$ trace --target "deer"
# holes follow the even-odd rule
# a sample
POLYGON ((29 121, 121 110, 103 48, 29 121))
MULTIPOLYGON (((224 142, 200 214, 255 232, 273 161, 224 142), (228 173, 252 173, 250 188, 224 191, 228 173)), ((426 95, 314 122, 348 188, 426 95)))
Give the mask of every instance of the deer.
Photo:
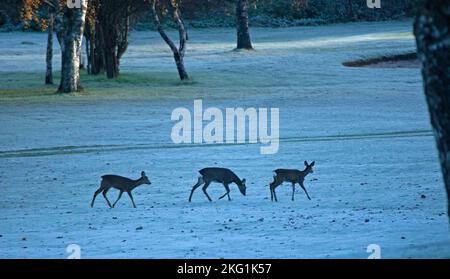
POLYGON ((132 202, 134 208, 137 208, 133 198, 131 191, 137 187, 141 185, 146 184, 150 185, 151 183, 146 175, 144 171, 141 172, 141 177, 135 180, 126 177, 115 175, 103 175, 100 186, 95 192, 90 206, 93 207, 96 197, 98 194, 102 193, 107 203, 110 208, 114 208, 115 206, 122 196, 123 192, 127 192, 132 202), (112 206, 106 195, 110 188, 114 188, 120 190, 119 196, 112 206))
POLYGON ((191 202, 194 191, 199 187, 204 184, 202 188, 204 193, 210 202, 212 202, 211 198, 206 191, 211 182, 222 183, 226 191, 223 195, 219 197, 219 200, 227 196, 229 201, 231 201, 229 184, 234 183, 238 186, 239 190, 244 197, 246 194, 246 179, 240 179, 232 170, 225 168, 211 167, 209 168, 204 168, 199 171, 200 175, 197 182, 193 187, 190 194, 189 198, 189 202, 191 202))
POLYGON ((270 185, 271 201, 278 201, 276 196, 275 189, 284 182, 288 182, 292 183, 292 196, 291 200, 294 201, 295 188, 295 184, 298 183, 305 193, 308 199, 311 200, 311 199, 304 185, 304 180, 307 175, 313 172, 313 167, 315 164, 315 160, 309 165, 306 160, 304 162, 306 168, 302 171, 295 169, 276 169, 274 172, 274 181, 270 185))

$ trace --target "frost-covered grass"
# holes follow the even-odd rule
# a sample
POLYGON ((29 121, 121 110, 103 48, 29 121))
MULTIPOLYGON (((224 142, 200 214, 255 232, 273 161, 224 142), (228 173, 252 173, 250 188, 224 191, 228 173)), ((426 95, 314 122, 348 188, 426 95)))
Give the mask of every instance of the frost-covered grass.
MULTIPOLYGON (((282 29, 252 29, 256 51, 234 52, 234 29, 191 30, 185 65, 194 82, 179 83, 170 52, 156 33, 144 32, 133 33, 130 48, 122 62, 120 80, 109 81, 102 77, 82 76, 83 94, 55 95, 56 86, 42 86, 44 64, 45 34, 25 33, 0 33, 0 234, 0 258, 62 258, 67 256, 65 249, 71 242, 80 245, 82 258, 167 258, 171 257, 216 258, 365 258, 367 244, 380 244, 383 258, 441 258, 450 256, 450 241, 444 189, 423 94, 419 69, 351 68, 342 66, 342 62, 414 51, 414 43, 410 22, 385 22, 282 29), (275 155, 260 155, 258 145, 177 146, 170 141, 172 110, 180 106, 192 108, 194 98, 202 98, 205 107, 280 107, 280 151, 275 155), (247 196, 243 197, 232 185, 231 202, 223 200, 208 203, 200 188, 194 195, 192 204, 187 202, 188 194, 198 175, 197 170, 207 166, 222 166, 231 168, 248 182, 247 196), (88 206, 102 174, 113 173, 136 178, 142 169, 149 175, 152 185, 136 188, 134 195, 138 208, 134 209, 125 195, 115 209, 109 209, 100 195, 93 209, 88 206), (303 168, 303 160, 316 161, 315 173, 307 177, 305 184, 312 198, 309 202, 300 189, 294 202, 290 201, 291 188, 286 184, 277 189, 279 203, 271 203, 268 186, 275 168, 303 168)), ((209 187, 209 194, 216 200, 224 191, 222 185, 214 184, 209 187)), ((109 191, 110 200, 115 200, 117 192, 109 191)), ((58 65, 58 53, 55 59, 55 69, 58 65)))
POLYGON ((145 95, 142 97, 151 97, 154 89, 171 91, 175 87, 196 83, 193 81, 184 83, 180 82, 176 76, 169 72, 161 73, 157 72, 153 73, 124 73, 117 79, 108 79, 102 75, 97 76, 89 75, 82 69, 81 75, 83 90, 75 94, 63 95, 57 93, 57 84, 60 78, 58 73, 55 73, 54 80, 55 85, 44 85, 42 81, 45 74, 44 72, 31 73, 23 72, 14 72, 2 73, 0 80, 2 85, 0 89, 0 95, 4 101, 12 100, 16 101, 18 100, 29 101, 33 100, 40 101, 48 99, 58 100, 75 97, 76 99, 89 101, 95 98, 104 98, 139 97, 139 95, 145 95))

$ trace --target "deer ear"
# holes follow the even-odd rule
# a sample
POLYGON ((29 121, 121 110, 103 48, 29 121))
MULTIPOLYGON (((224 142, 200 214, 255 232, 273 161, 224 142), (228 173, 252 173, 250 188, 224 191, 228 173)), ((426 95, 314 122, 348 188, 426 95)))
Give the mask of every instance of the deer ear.
POLYGON ((314 166, 315 165, 315 161, 313 161, 310 165, 310 166, 314 166))
POLYGON ((143 170, 141 173, 142 178, 143 177, 145 176, 145 172, 143 170))
POLYGON ((246 183, 246 179, 244 178, 242 181, 243 185, 244 184, 246 183))
POLYGON ((305 166, 307 167, 308 165, 307 161, 304 161, 305 166))

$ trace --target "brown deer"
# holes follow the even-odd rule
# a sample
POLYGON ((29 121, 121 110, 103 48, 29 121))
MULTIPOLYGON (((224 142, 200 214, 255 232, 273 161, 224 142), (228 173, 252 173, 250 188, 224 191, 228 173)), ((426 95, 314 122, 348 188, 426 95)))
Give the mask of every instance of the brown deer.
POLYGON ((116 175, 106 175, 102 176, 101 184, 98 190, 94 194, 91 204, 91 207, 93 207, 95 199, 98 194, 102 193, 107 202, 107 203, 110 208, 115 206, 119 200, 122 196, 123 192, 127 192, 132 202, 134 209, 136 207, 131 191, 135 188, 143 184, 147 184, 150 185, 151 183, 143 170, 139 179, 134 180, 124 177, 116 175), (120 190, 119 196, 112 206, 106 195, 110 188, 115 188, 120 190))
POLYGON ((234 183, 237 185, 242 195, 246 196, 246 184, 245 186, 246 181, 245 179, 241 180, 235 173, 228 169, 222 168, 213 167, 211 168, 205 168, 200 170, 199 173, 202 175, 198 178, 198 182, 193 186, 189 198, 189 202, 191 202, 192 196, 194 192, 197 188, 203 184, 202 190, 211 203, 212 200, 206 191, 211 182, 221 183, 225 186, 226 193, 219 198, 219 200, 227 196, 229 201, 231 201, 229 184, 234 183))
POLYGON ((311 199, 304 185, 304 179, 309 173, 313 173, 313 167, 315 164, 315 160, 309 165, 306 160, 304 163, 306 167, 303 171, 295 169, 278 169, 274 171, 274 181, 270 185, 271 201, 275 200, 277 203, 277 199, 275 189, 284 182, 288 182, 292 183, 292 201, 294 201, 295 188, 295 184, 298 183, 305 192, 308 199, 311 200, 311 199))

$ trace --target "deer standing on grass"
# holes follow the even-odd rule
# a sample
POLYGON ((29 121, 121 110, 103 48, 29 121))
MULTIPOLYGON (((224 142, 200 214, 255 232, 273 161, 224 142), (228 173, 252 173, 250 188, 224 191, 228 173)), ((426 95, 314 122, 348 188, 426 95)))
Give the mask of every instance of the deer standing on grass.
POLYGON ((302 171, 295 169, 278 169, 274 171, 274 181, 270 185, 271 201, 275 200, 277 203, 277 199, 275 189, 284 182, 288 182, 292 183, 292 201, 294 201, 295 188, 295 184, 298 183, 305 192, 308 199, 311 200, 311 199, 304 185, 304 179, 309 173, 313 173, 313 167, 315 164, 315 160, 309 165, 306 160, 304 163, 306 168, 302 171))
POLYGON ((211 182, 221 183, 225 186, 226 193, 219 198, 219 200, 227 196, 229 201, 231 201, 229 184, 234 183, 237 185, 242 195, 246 196, 246 180, 244 179, 241 180, 234 172, 228 169, 224 168, 218 168, 215 167, 211 168, 205 168, 200 170, 199 173, 202 175, 198 178, 198 182, 193 186, 189 198, 189 202, 191 202, 192 196, 194 192, 197 188, 203 184, 202 190, 211 203, 212 200, 206 191, 211 182))
POLYGON ((109 207, 114 207, 122 196, 123 192, 127 192, 132 202, 134 209, 136 207, 131 191, 135 188, 143 184, 147 184, 150 185, 151 183, 143 170, 139 179, 134 180, 124 177, 116 175, 106 175, 102 176, 101 184, 98 190, 94 194, 91 204, 91 207, 93 207, 95 199, 98 194, 102 193, 106 200, 109 207), (106 195, 110 188, 115 188, 120 190, 119 196, 112 206, 106 195))

